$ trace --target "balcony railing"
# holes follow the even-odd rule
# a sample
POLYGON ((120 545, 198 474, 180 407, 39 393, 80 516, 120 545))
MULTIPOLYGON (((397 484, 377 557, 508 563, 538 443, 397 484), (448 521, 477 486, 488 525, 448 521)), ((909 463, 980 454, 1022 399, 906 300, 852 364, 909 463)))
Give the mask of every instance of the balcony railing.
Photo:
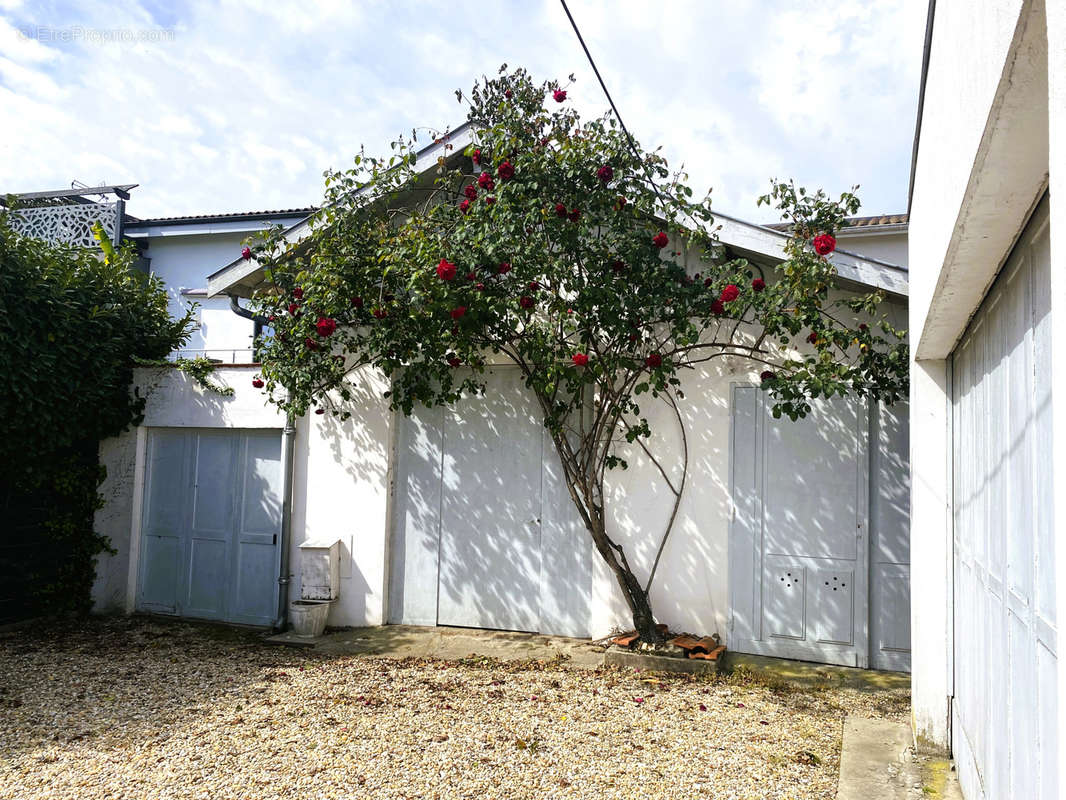
POLYGON ((68 244, 81 247, 94 248, 99 247, 92 232, 92 225, 98 221, 112 243, 119 241, 121 230, 122 201, 110 202, 89 202, 81 204, 47 205, 14 209, 9 218, 12 229, 23 235, 57 244, 68 244))
POLYGON ((229 364, 243 364, 256 363, 254 349, 185 349, 173 351, 168 358, 173 361, 179 358, 194 359, 200 357, 205 357, 212 361, 222 365, 229 364))

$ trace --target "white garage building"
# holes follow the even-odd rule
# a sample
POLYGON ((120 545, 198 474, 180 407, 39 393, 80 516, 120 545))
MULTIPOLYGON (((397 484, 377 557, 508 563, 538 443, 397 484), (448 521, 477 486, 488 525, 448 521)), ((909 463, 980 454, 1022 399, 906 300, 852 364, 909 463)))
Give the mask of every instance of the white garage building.
POLYGON ((910 225, 912 390, 911 401, 912 507, 911 530, 914 731, 919 745, 953 752, 967 798, 1064 798, 1066 674, 1059 652, 1057 623, 1066 614, 1066 515, 1055 500, 1066 495, 1066 263, 1066 194, 1066 4, 1056 1, 976 0, 931 4, 913 170, 910 225))
MULTIPOLYGON (((263 278, 256 264, 238 259, 241 233, 274 220, 302 229, 297 211, 132 221, 125 228, 181 300, 206 300, 195 348, 223 362, 213 377, 235 389, 232 398, 210 393, 176 370, 142 370, 137 381, 150 393, 144 424, 101 448, 108 476, 98 523, 118 552, 99 559, 95 599, 98 610, 143 611, 267 626, 282 622, 285 588, 297 599, 306 545, 337 543, 339 593, 329 612, 329 625, 348 626, 400 623, 498 628, 587 637, 630 627, 624 601, 571 509, 550 442, 514 368, 499 363, 487 378, 498 391, 448 409, 420 409, 408 419, 387 410, 385 377, 366 369, 353 377, 360 409, 346 424, 326 415, 299 419, 287 434, 284 419, 250 383, 257 369, 248 346, 253 324, 226 310, 230 297, 247 298, 263 278)), ((908 670, 910 661, 906 403, 890 409, 840 401, 820 405, 816 414, 798 423, 772 419, 751 366, 737 361, 686 376, 684 414, 690 457, 687 487, 651 590, 654 610, 672 629, 719 635, 733 649, 849 665, 908 670)), ((843 291, 884 288, 896 325, 903 326, 906 310, 905 217, 858 219, 833 256, 843 291)), ((643 578, 650 570, 674 498, 664 478, 637 452, 628 471, 611 476, 612 531, 643 578)), ((770 271, 783 255, 784 232, 719 215, 722 243, 770 271)), ((670 481, 679 479, 681 444, 676 421, 665 406, 653 424, 670 481)), ((446 150, 437 143, 420 154, 429 169, 446 150)), ((462 128, 450 141, 454 154, 463 151, 462 128)))

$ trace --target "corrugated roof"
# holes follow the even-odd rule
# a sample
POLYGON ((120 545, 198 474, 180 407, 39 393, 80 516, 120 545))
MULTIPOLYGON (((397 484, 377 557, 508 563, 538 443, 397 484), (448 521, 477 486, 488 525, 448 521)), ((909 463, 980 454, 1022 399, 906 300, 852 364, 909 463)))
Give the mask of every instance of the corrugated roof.
POLYGON ((317 207, 305 207, 284 209, 206 214, 139 219, 134 217, 127 217, 126 226, 161 225, 190 224, 195 223, 267 219, 279 217, 305 217, 317 211, 317 207))
MULTIPOLYGON (((875 228, 880 226, 897 225, 908 225, 908 214, 894 214, 852 217, 847 218, 847 227, 841 231, 848 231, 858 228, 875 228)), ((789 223, 774 223, 763 226, 780 231, 787 231, 790 227, 789 223)))

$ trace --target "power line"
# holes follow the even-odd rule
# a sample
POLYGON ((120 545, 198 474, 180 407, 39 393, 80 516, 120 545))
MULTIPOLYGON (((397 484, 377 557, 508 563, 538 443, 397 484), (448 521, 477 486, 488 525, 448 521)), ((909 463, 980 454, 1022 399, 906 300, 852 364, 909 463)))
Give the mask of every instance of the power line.
POLYGON ((636 157, 643 167, 654 191, 665 208, 666 204, 632 136, 627 128, 583 37, 571 12, 567 5, 566 0, 559 0, 568 18, 580 44, 593 70, 617 120, 628 141, 630 147, 636 157))

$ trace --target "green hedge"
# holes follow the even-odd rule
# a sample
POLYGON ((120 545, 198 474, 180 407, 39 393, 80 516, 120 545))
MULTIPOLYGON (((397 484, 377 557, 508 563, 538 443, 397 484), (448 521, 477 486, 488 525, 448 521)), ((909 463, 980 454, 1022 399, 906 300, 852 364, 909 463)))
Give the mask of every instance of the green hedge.
POLYGON ((131 393, 132 370, 137 360, 161 359, 187 339, 189 318, 171 319, 162 282, 132 269, 132 253, 127 249, 105 257, 99 252, 51 244, 17 235, 0 215, 0 417, 0 621, 51 613, 82 612, 89 610, 94 556, 108 548, 107 540, 94 531, 93 516, 100 503, 98 491, 103 475, 97 456, 99 442, 140 420, 145 400, 131 393))

